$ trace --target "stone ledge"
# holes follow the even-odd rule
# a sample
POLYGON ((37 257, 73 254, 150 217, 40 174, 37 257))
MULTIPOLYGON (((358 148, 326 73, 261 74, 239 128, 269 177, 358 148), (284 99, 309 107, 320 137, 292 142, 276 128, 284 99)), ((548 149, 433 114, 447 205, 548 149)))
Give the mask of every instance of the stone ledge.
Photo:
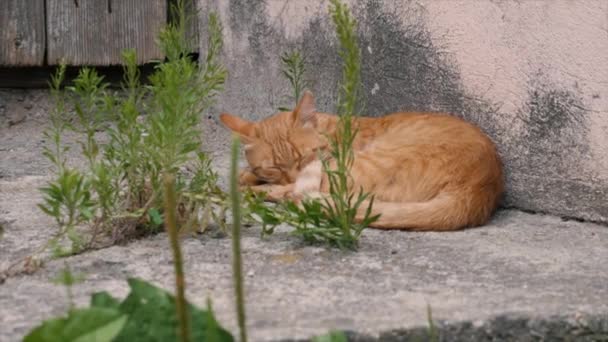
MULTIPOLYGON (((244 230, 243 251, 248 323, 252 341, 268 341, 305 339, 335 329, 358 332, 352 338, 356 341, 380 340, 384 341, 411 340, 426 329, 426 304, 430 304, 446 341, 467 340, 533 340, 537 333, 549 340, 563 336, 577 337, 582 333, 606 333, 608 311, 608 268, 605 263, 608 258, 608 229, 603 226, 508 210, 499 212, 490 224, 481 228, 449 233, 418 233, 369 230, 365 232, 358 252, 346 252, 302 245, 284 226, 266 240, 259 239, 259 228, 254 227, 244 230)), ((171 256, 165 234, 65 259, 74 271, 88 276, 86 282, 73 288, 78 305, 86 305, 92 292, 106 290, 121 298, 127 291, 125 277, 139 277, 169 289, 173 286, 171 256)), ((17 339, 39 322, 65 311, 64 290, 48 281, 63 267, 64 260, 49 261, 46 267, 34 275, 9 278, 0 290, 0 341, 11 341, 17 339)), ((230 240, 205 236, 183 240, 189 299, 203 307, 207 297, 211 297, 220 322, 232 331, 236 331, 232 285, 230 240)), ((23 219, 17 219, 5 234, 12 235, 23 226, 23 219)))
MULTIPOLYGON (((485 322, 460 322, 454 323, 442 322, 436 323, 436 341, 446 342, 453 341, 558 341, 608 341, 608 315, 586 316, 567 317, 559 316, 542 319, 519 316, 502 315, 485 322)), ((383 332, 375 336, 361 334, 351 331, 345 332, 349 341, 354 342, 411 342, 432 341, 428 326, 408 329, 400 329, 383 332)), ((281 340, 281 342, 309 341, 306 339, 300 340, 281 340)))

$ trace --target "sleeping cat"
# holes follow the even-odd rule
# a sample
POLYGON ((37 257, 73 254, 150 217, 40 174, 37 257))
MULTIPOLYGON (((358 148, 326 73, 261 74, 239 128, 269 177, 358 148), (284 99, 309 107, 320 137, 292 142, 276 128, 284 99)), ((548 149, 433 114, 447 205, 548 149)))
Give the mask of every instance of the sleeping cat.
MULTIPOLYGON (((479 128, 459 118, 446 114, 413 112, 409 113, 396 113, 377 118, 354 117, 353 126, 359 129, 353 145, 355 158, 351 170, 351 188, 371 192, 375 197, 372 214, 382 214, 370 227, 386 229, 427 230, 447 231, 482 225, 488 221, 498 205, 503 189, 502 165, 493 143, 479 128)), ((286 198, 301 198, 305 196, 322 196, 330 188, 318 156, 328 155, 329 144, 327 138, 336 134, 337 116, 316 111, 313 95, 306 91, 293 112, 281 112, 257 122, 250 122, 226 113, 221 114, 220 119, 225 126, 241 136, 249 167, 241 172, 240 183, 257 191, 267 191, 271 200, 279 201, 286 198)))

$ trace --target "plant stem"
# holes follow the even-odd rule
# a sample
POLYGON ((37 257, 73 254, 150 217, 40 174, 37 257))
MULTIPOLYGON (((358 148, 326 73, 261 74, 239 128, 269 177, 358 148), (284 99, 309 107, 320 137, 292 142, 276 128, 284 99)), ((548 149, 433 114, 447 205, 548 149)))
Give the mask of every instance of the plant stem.
POLYGON ((165 221, 166 228, 168 233, 173 254, 175 272, 176 292, 176 308, 179 324, 181 342, 190 342, 190 336, 189 319, 187 309, 187 303, 185 297, 185 277, 183 269, 183 260, 180 246, 176 221, 176 198, 174 184, 174 175, 167 172, 163 178, 164 183, 165 221))
POLYGON ((432 316, 432 312, 430 304, 427 303, 427 319, 429 326, 429 331, 428 329, 429 336, 429 340, 432 342, 437 342, 439 341, 439 337, 437 333, 437 330, 434 324, 434 322, 432 316))
POLYGON ((241 226, 240 197, 240 193, 238 188, 237 173, 239 147, 240 141, 236 135, 233 140, 231 155, 230 189, 233 217, 232 241, 233 257, 233 275, 235 288, 236 306, 238 321, 240 332, 240 342, 247 342, 245 320, 245 312, 243 290, 242 263, 241 256, 240 236, 241 226))
POLYGON ((75 309, 74 298, 71 284, 67 284, 65 285, 68 302, 69 307, 68 308, 68 312, 70 312, 74 310, 75 309))

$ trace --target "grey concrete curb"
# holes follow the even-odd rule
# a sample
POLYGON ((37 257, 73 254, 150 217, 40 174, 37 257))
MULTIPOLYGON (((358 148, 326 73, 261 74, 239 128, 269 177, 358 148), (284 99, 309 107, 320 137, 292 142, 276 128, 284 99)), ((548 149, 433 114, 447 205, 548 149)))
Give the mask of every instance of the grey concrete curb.
MULTIPOLYGON (((391 342, 411 342, 434 341, 440 342, 473 341, 579 341, 608 341, 608 315, 555 316, 546 318, 535 318, 519 315, 500 315, 485 322, 473 322, 469 321, 455 322, 440 321, 435 323, 435 339, 431 338, 429 327, 415 327, 407 329, 398 329, 381 332, 374 336, 353 331, 344 331, 349 342, 370 342, 374 341, 391 342)), ((309 339, 284 339, 275 342, 300 342, 309 341, 309 339)))

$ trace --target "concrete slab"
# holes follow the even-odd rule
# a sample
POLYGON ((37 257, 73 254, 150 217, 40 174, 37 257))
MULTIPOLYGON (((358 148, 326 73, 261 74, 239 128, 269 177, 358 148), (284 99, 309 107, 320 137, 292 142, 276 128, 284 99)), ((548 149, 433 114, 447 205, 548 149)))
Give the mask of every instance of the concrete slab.
MULTIPOLYGON (((353 340, 377 339, 403 341, 424 331, 426 324, 426 304, 431 305, 434 317, 445 322, 445 340, 524 340, 536 336, 570 337, 593 333, 608 333, 608 229, 604 226, 509 210, 498 212, 492 223, 482 228, 450 233, 415 233, 368 230, 364 233, 359 252, 346 252, 303 245, 284 227, 266 240, 260 239, 257 226, 244 230, 243 251, 248 324, 252 342, 303 339, 332 329, 343 329, 357 332, 353 340)), ((171 290, 173 284, 171 256, 166 235, 161 234, 123 246, 117 246, 47 263, 45 267, 33 275, 9 278, 0 288, 0 341, 16 341, 42 320, 65 312, 67 307, 63 288, 49 282, 67 262, 74 272, 86 274, 86 281, 73 289, 78 305, 86 305, 92 292, 106 290, 121 298, 127 294, 126 277, 140 277, 171 290)), ((188 238, 183 241, 189 299, 202 306, 210 297, 222 323, 236 333, 232 284, 230 238, 216 239, 205 235, 198 238, 188 238)), ((28 176, 0 182, 0 204, 9 222, 0 245, 2 263, 24 254, 43 242, 53 230, 52 223, 34 208, 39 196, 36 190, 43 178, 28 176)))

